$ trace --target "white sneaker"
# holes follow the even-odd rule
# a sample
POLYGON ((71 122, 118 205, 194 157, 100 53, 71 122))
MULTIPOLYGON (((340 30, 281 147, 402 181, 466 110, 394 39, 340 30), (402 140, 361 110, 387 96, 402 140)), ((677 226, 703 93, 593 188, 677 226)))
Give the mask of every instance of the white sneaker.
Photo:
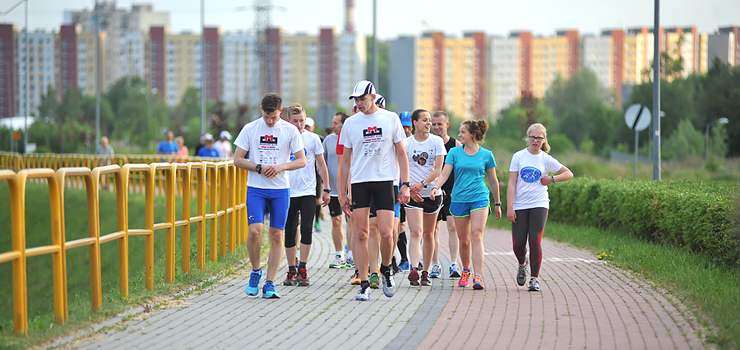
POLYGON ((333 262, 329 264, 329 268, 341 268, 345 266, 346 262, 343 256, 341 255, 336 255, 335 259, 333 262))

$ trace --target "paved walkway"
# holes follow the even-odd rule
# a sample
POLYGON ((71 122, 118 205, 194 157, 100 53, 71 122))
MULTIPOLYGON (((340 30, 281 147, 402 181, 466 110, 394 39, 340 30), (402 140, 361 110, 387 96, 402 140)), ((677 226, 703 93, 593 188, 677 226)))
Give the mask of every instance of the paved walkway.
MULTIPOLYGON (((456 287, 457 279, 444 278, 433 280, 433 287, 411 287, 403 272, 394 278, 400 287, 394 298, 386 298, 380 290, 372 290, 370 302, 360 302, 353 300, 359 287, 349 285, 350 270, 328 269, 333 252, 328 222, 323 222, 324 231, 316 234, 309 264, 310 287, 276 287, 282 298, 276 301, 246 296, 244 290, 248 278, 246 270, 220 281, 210 288, 169 303, 169 307, 142 314, 66 346, 85 349, 245 349, 381 349, 692 349, 704 347, 695 330, 696 323, 683 305, 668 294, 651 286, 639 276, 598 261, 592 253, 547 240, 543 241, 544 261, 540 277, 541 293, 529 292, 515 283, 516 264, 511 248, 510 232, 488 229, 485 234, 484 291, 456 287)), ((447 254, 447 234, 444 228, 441 233, 442 253, 447 254)), ((277 279, 281 282, 288 268, 284 262, 277 279)), ((443 258, 445 272, 449 263, 443 258)))

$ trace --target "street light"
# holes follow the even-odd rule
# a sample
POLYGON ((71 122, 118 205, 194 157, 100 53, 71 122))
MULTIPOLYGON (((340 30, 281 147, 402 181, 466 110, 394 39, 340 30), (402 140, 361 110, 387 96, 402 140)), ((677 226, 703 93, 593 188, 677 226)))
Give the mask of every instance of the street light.
MULTIPOLYGON (((24 16, 24 25, 26 50, 25 59, 25 96, 24 131, 24 153, 27 152, 28 142, 28 117, 30 106, 29 96, 30 74, 29 61, 30 49, 30 45, 28 27, 28 0, 21 0, 8 10, 0 13, 0 16, 4 16, 11 12, 22 3, 25 3, 24 16)), ((18 52, 21 52, 20 47, 18 52)))
POLYGON ((709 149, 708 151, 709 141, 709 133, 710 127, 719 124, 726 124, 729 122, 728 118, 721 118, 719 119, 714 121, 710 121, 706 126, 705 143, 705 160, 708 160, 708 155, 709 149))
MULTIPOLYGON (((145 95, 147 107, 147 115, 148 115, 146 131, 148 142, 148 146, 151 150, 152 145, 151 144, 150 130, 151 128, 151 121, 152 115, 150 107, 150 101, 149 94, 150 90, 146 88, 142 88, 141 93, 145 95)), ((156 89, 158 88, 152 88, 151 93, 156 94, 158 90, 156 89)))

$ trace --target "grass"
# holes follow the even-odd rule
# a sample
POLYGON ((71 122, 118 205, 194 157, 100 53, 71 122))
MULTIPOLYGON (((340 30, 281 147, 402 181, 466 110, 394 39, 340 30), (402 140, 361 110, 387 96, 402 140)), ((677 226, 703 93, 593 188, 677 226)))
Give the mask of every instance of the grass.
MULTIPOLYGON (((641 275, 686 303, 693 312, 695 317, 708 329, 716 329, 716 334, 704 334, 705 342, 716 344, 720 348, 736 348, 740 342, 740 288, 740 268, 722 265, 708 256, 694 253, 684 248, 650 242, 618 232, 590 227, 576 226, 549 221, 543 237, 591 250, 596 256, 600 255, 616 266, 641 275)), ((491 226, 506 230, 512 229, 510 223, 503 218, 490 224, 491 226)))
MULTIPOLYGON (((236 254, 220 257, 217 263, 208 262, 203 272, 196 268, 196 225, 191 226, 191 273, 183 274, 181 267, 181 230, 177 228, 176 255, 176 281, 171 284, 164 284, 164 231, 155 231, 155 242, 154 289, 150 291, 144 288, 144 236, 131 237, 129 241, 129 299, 120 297, 118 278, 118 245, 114 241, 101 245, 101 259, 103 290, 103 309, 98 312, 91 311, 89 261, 89 248, 68 249, 67 255, 69 319, 63 326, 53 321, 53 299, 51 259, 48 255, 28 258, 28 293, 29 337, 13 335, 12 267, 10 263, 0 264, 0 281, 7 281, 0 285, 0 348, 25 348, 39 345, 97 322, 110 318, 136 306, 149 304, 152 300, 184 289, 230 268, 247 256, 246 245, 238 246, 236 254)), ((49 193, 46 185, 29 184, 26 192, 27 248, 49 245, 51 241, 49 193)), ((87 225, 86 198, 83 190, 66 188, 65 199, 66 241, 87 237, 87 225)), ((7 183, 0 181, 0 252, 10 251, 10 203, 7 183)), ((106 192, 100 192, 100 213, 101 235, 116 231, 116 215, 115 194, 106 192)), ((144 228, 144 195, 130 194, 129 199, 130 228, 144 228)), ((155 222, 164 222, 165 198, 155 197, 155 222)), ((177 217, 180 217, 181 210, 179 202, 177 208, 177 217)), ((196 212, 194 205, 190 212, 196 212)), ((207 236, 211 232, 207 226, 207 236)))

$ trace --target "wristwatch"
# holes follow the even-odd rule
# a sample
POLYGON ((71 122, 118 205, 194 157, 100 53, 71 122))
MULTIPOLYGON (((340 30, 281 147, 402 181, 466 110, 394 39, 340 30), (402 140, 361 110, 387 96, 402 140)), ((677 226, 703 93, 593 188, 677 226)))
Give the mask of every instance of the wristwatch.
POLYGON ((257 164, 255 168, 255 171, 259 174, 261 174, 262 169, 262 165, 261 164, 257 164))
POLYGON ((421 183, 422 183, 424 188, 427 188, 428 185, 426 181, 424 180, 422 180, 421 183))
POLYGON ((330 193, 331 193, 331 189, 323 189, 323 192, 330 193))
POLYGON ((551 178, 551 182, 554 183, 555 183, 555 179, 553 175, 551 178))
POLYGON ((410 188, 410 182, 403 182, 402 184, 401 182, 401 187, 405 186, 404 185, 410 188))
POLYGON ((502 204, 500 201, 499 203, 495 203, 495 206, 501 206, 502 204))

